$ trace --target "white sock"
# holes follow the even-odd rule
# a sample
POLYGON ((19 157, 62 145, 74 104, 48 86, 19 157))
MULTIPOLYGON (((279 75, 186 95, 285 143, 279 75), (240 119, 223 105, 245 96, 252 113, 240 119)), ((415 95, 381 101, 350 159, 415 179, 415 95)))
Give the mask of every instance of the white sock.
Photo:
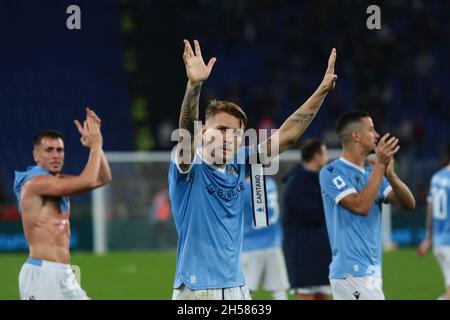
POLYGON ((285 290, 280 290, 276 291, 272 291, 273 299, 276 300, 287 300, 288 298, 287 294, 285 290))

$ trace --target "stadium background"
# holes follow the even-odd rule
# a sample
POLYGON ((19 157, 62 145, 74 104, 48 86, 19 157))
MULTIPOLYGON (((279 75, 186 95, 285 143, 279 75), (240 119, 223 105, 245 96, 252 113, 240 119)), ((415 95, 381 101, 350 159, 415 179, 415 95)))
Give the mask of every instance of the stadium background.
MULTIPOLYGON (((322 77, 330 49, 335 46, 338 51, 336 70, 339 77, 336 89, 329 95, 321 111, 303 137, 322 137, 330 148, 339 148, 333 130, 334 121, 340 113, 353 109, 363 109, 372 113, 378 132, 391 132, 400 137, 401 149, 396 168, 414 192, 418 205, 413 213, 405 215, 394 211, 392 217, 392 238, 401 248, 385 254, 384 276, 387 297, 399 299, 433 299, 443 290, 442 277, 432 254, 423 259, 416 258, 412 248, 423 238, 425 200, 430 177, 443 163, 442 151, 450 136, 450 95, 447 89, 450 83, 450 2, 441 0, 380 2, 382 30, 367 30, 366 25, 368 1, 276 1, 198 0, 182 2, 149 0, 44 1, 0 0, 0 299, 18 298, 17 275, 26 255, 26 247, 12 189, 14 170, 22 170, 31 163, 32 135, 43 128, 54 128, 66 133, 66 172, 80 173, 87 159, 87 150, 83 149, 72 121, 84 117, 83 108, 90 105, 101 117, 106 151, 168 151, 173 145, 169 137, 176 125, 186 81, 182 58, 182 38, 199 39, 205 59, 215 55, 219 59, 211 76, 203 88, 201 107, 212 97, 227 99, 242 105, 249 115, 250 127, 277 128, 287 116, 312 93, 322 77), (66 7, 76 3, 81 9, 81 30, 68 30, 66 7)), ((72 236, 73 262, 82 268, 82 284, 93 298, 114 298, 169 299, 175 262, 176 237, 165 195, 167 168, 164 162, 113 164, 114 181, 109 190, 107 220, 109 253, 102 256, 92 254, 94 240, 90 194, 72 199, 72 236)), ((268 297, 258 293, 256 297, 268 297)))

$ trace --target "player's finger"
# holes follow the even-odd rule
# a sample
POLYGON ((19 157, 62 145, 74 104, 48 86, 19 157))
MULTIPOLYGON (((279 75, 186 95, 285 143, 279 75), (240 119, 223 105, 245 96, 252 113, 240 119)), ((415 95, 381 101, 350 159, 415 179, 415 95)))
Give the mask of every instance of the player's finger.
POLYGON ((90 114, 94 119, 96 122, 100 123, 101 121, 101 120, 98 116, 93 110, 89 109, 90 114))
POLYGON ((83 135, 83 129, 80 122, 78 120, 74 120, 74 124, 75 124, 80 134, 83 135))
POLYGON ((397 138, 395 138, 393 142, 388 146, 391 148, 393 148, 399 144, 399 139, 397 138))
POLYGON ((387 133, 379 140, 378 145, 382 146, 384 145, 386 140, 390 135, 390 133, 387 133))
POLYGON ((90 124, 86 119, 83 123, 83 127, 84 127, 86 132, 91 132, 90 124))
POLYGON ((399 144, 395 149, 389 152, 388 155, 389 157, 394 156, 399 150, 400 148, 399 144))
POLYGON ((188 48, 187 50, 187 46, 185 43, 183 51, 183 59, 185 63, 186 63, 186 62, 189 57, 188 48))
POLYGON ((197 40, 194 40, 195 55, 198 56, 202 56, 202 55, 199 43, 197 40))
POLYGON ((328 61, 327 73, 334 73, 334 69, 337 55, 336 49, 334 48, 333 48, 328 61))
POLYGON ((394 141, 389 144, 386 144, 385 147, 385 151, 388 153, 393 151, 398 145, 398 139, 395 139, 394 141))
POLYGON ((213 70, 212 69, 217 60, 215 57, 213 58, 211 58, 210 61, 209 61, 207 66, 209 70, 213 70))
POLYGON ((194 53, 190 44, 188 40, 184 39, 185 49, 188 55, 188 57, 194 56, 194 53))
POLYGON ((89 119, 88 117, 88 121, 87 119, 90 129, 90 130, 94 131, 94 132, 98 130, 98 125, 96 121, 91 117, 89 119))
POLYGON ((389 148, 396 144, 396 140, 398 143, 398 139, 394 136, 390 137, 385 143, 385 145, 388 149, 389 148))

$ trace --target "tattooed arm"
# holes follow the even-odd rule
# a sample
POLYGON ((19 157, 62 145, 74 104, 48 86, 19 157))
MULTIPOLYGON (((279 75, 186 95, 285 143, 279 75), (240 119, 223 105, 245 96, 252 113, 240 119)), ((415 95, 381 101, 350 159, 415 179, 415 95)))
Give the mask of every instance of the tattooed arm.
POLYGON ((292 146, 300 137, 312 121, 319 110, 328 92, 334 88, 337 77, 334 73, 334 67, 336 59, 336 49, 333 49, 328 60, 328 66, 323 81, 311 97, 285 121, 277 132, 260 145, 260 149, 265 150, 261 152, 272 157, 282 152, 292 146), (271 148, 271 144, 278 144, 279 148, 271 148), (276 153, 274 155, 266 150, 272 150, 276 153))
POLYGON ((183 59, 185 64, 188 82, 180 113, 179 124, 179 129, 187 130, 184 134, 180 134, 179 145, 178 161, 181 171, 187 171, 194 157, 194 123, 198 120, 199 112, 199 100, 202 83, 208 78, 217 59, 212 57, 206 66, 202 57, 200 46, 197 40, 194 40, 195 54, 188 40, 184 40, 184 48, 183 59), (183 139, 189 139, 190 148, 185 148, 183 144, 188 142, 183 139), (187 151, 191 154, 187 158, 186 155, 183 153, 187 151))

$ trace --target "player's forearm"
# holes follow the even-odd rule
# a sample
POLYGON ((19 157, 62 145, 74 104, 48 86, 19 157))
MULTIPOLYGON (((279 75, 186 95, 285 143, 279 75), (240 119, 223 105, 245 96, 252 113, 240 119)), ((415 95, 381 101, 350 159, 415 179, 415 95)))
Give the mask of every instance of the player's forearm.
POLYGON ((112 175, 109 164, 103 150, 102 151, 101 160, 99 172, 97 182, 98 186, 102 186, 112 181, 112 175))
POLYGON ((194 134, 194 121, 198 120, 199 112, 199 100, 201 89, 202 83, 192 83, 189 81, 187 85, 186 90, 181 109, 180 113, 179 124, 179 128, 188 130, 192 134, 194 134))
POLYGON ((356 201, 356 205, 358 213, 360 213, 364 215, 368 215, 372 207, 378 193, 384 174, 385 166, 381 165, 380 163, 376 163, 373 167, 371 175, 367 184, 363 190, 357 194, 356 201))
POLYGON ((401 209, 408 210, 413 210, 415 207, 415 201, 414 197, 412 193, 405 183, 395 174, 388 175, 387 178, 396 196, 396 198, 401 209))
POLYGON ((328 92, 321 86, 320 86, 309 99, 288 118, 282 125, 279 130, 280 152, 288 148, 296 143, 296 142, 304 132, 310 124, 318 112, 328 92))
POLYGON ((97 178, 98 178, 101 165, 103 152, 101 146, 97 146, 99 147, 94 147, 90 149, 89 159, 85 167, 79 177, 84 188, 91 189, 97 187, 97 178))

